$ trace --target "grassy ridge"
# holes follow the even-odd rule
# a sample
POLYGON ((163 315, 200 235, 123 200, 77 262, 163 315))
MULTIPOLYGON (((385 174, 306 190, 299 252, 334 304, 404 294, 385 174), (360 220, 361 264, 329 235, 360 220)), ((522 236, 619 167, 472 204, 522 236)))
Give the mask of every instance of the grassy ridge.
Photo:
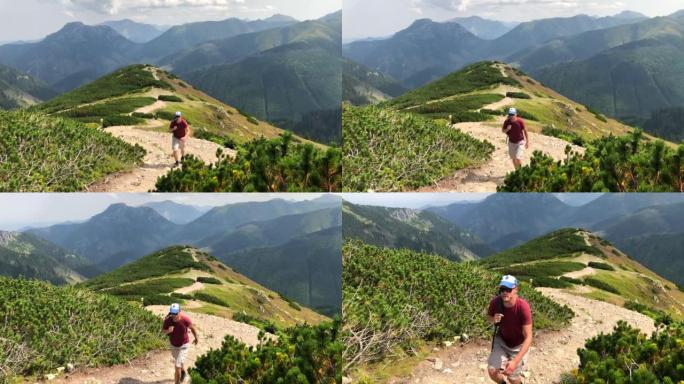
POLYGON ((494 67, 495 62, 481 62, 469 66, 457 72, 451 73, 445 77, 420 88, 409 92, 384 104, 393 108, 400 109, 412 106, 421 105, 431 100, 436 100, 455 95, 468 93, 473 91, 486 89, 498 84, 503 84, 516 86, 520 85, 518 81, 504 76, 498 68, 494 67))
POLYGON ((124 283, 135 281, 148 278, 163 276, 172 272, 179 271, 188 268, 193 268, 203 270, 207 270, 211 269, 207 265, 195 261, 187 247, 181 246, 175 246, 164 249, 142 258, 133 263, 126 265, 111 272, 97 277, 86 282, 85 285, 90 288, 96 290, 100 290, 118 286, 124 283))
POLYGON ((568 257, 582 253, 585 253, 601 257, 603 254, 599 249, 591 245, 587 245, 584 237, 578 233, 578 229, 568 228, 552 232, 546 235, 528 242, 522 245, 499 253, 481 261, 482 265, 487 268, 493 268, 508 267, 513 264, 568 257))
POLYGON ((156 80, 151 72, 145 69, 147 65, 132 65, 118 70, 78 89, 53 99, 34 108, 47 113, 53 113, 77 107, 83 104, 91 103, 97 101, 120 96, 142 90, 149 87, 155 87, 167 89, 172 89, 171 85, 166 82, 156 80))
POLYGON ((370 189, 380 191, 399 191, 416 189, 421 186, 428 185, 459 169, 479 164, 487 160, 493 151, 493 146, 487 142, 482 142, 447 126, 421 117, 387 110, 375 106, 359 107, 344 105, 343 110, 343 187, 345 191, 365 191, 370 189))
POLYGON ((476 94, 474 95, 467 95, 421 105, 417 107, 405 110, 405 111, 419 114, 431 118, 449 119, 449 115, 451 123, 478 121, 486 121, 492 119, 490 114, 475 111, 487 105, 500 101, 504 96, 497 94, 476 94))
POLYGON ((96 294, 88 290, 72 287, 58 288, 42 282, 10 279, 0 277, 0 321, 1 326, 0 350, 0 382, 11 376, 42 374, 70 363, 77 367, 122 364, 153 349, 160 348, 165 344, 159 329, 159 320, 151 313, 108 295, 96 294))
MULTIPOLYGON (((485 337, 489 335, 490 326, 486 320, 485 311, 496 290, 500 276, 472 263, 453 263, 439 256, 422 254, 407 250, 384 249, 364 244, 358 241, 347 241, 343 249, 343 279, 345 326, 348 348, 344 359, 351 366, 380 360, 398 350, 410 351, 421 340, 441 340, 465 333, 472 336, 485 337), (375 340, 362 348, 358 340, 375 340)), ((521 296, 529 301, 535 314, 535 327, 539 329, 560 327, 566 324, 574 314, 569 308, 559 306, 526 285, 521 285, 521 296)))
POLYGON ((40 113, 23 111, 9 112, 0 112, 0 191, 24 192, 45 191, 43 192, 57 191, 66 192, 79 191, 108 174, 132 168, 141 163, 145 152, 143 148, 130 145, 105 133, 88 127, 80 123, 60 118, 53 118, 40 113))
POLYGON ((131 113, 137 109, 151 104, 155 102, 155 98, 145 97, 132 97, 130 98, 116 99, 101 103, 71 109, 55 114, 59 116, 76 118, 97 117, 103 117, 115 115, 131 113))

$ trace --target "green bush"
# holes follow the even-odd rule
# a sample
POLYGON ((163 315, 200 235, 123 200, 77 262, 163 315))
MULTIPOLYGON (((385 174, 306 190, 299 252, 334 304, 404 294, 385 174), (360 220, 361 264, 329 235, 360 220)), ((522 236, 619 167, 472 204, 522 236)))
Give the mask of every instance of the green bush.
POLYGON ((160 320, 150 312, 109 295, 96 294, 89 290, 71 286, 60 288, 42 282, 0 277, 0 322, 2 329, 0 340, 0 380, 8 376, 39 375, 55 371, 57 367, 64 367, 68 362, 78 367, 89 367, 122 364, 165 345, 160 329, 160 320))
POLYGON ((248 116, 246 120, 252 124, 257 125, 259 125, 259 121, 255 118, 251 116, 248 116))
POLYGON ((558 278, 538 276, 531 279, 532 286, 537 287, 545 287, 561 289, 567 288, 571 288, 572 284, 564 280, 558 278))
POLYGON ((593 268, 611 271, 615 271, 614 267, 609 264, 605 263, 597 262, 590 262, 589 261, 588 266, 593 268))
POLYGON ((198 129, 194 131, 194 137, 199 139, 211 141, 220 145, 226 148, 232 149, 236 149, 238 146, 237 142, 232 138, 230 137, 218 135, 210 132, 205 129, 198 129))
POLYGON ((136 112, 134 112, 130 115, 133 117, 144 119, 154 119, 155 117, 153 114, 136 112))
POLYGON ((0 192, 66 192, 83 191, 88 186, 109 174, 135 167, 142 163, 145 151, 141 146, 132 146, 109 134, 68 119, 52 117, 39 113, 23 111, 0 112, 0 192))
POLYGON ((258 347, 249 348, 231 336, 226 337, 220 349, 213 350, 198 358, 194 368, 188 370, 193 384, 242 383, 267 384, 275 383, 292 384, 329 384, 342 382, 342 366, 341 353, 343 346, 338 340, 340 323, 337 319, 334 323, 324 323, 316 326, 299 325, 279 333, 277 340, 271 340, 262 333, 258 347))
POLYGON ((577 350, 580 358, 580 366, 573 378, 577 384, 612 383, 661 384, 676 384, 684 380, 684 356, 681 343, 684 338, 684 325, 677 323, 662 325, 650 338, 637 329, 633 328, 624 321, 619 321, 611 334, 601 334, 587 341, 584 349, 577 350))
POLYGON ((193 295, 194 299, 203 301, 221 306, 225 307, 229 307, 229 304, 223 300, 222 299, 210 294, 202 292, 198 292, 193 295))
POLYGON ((248 315, 244 312, 239 312, 234 314, 233 315, 232 320, 252 325, 264 331, 272 334, 276 334, 279 330, 277 326, 271 322, 267 320, 248 315))
POLYGON ((166 295, 148 295, 142 297, 143 306, 162 305, 170 305, 177 302, 177 299, 166 295))
POLYGON ((674 150, 661 141, 644 141, 639 130, 630 135, 619 137, 610 136, 595 140, 588 144, 585 154, 572 153, 564 162, 557 162, 547 155, 536 150, 529 164, 507 175, 502 186, 498 190, 504 192, 677 192, 684 191, 684 143, 674 150))
POLYGON ((462 132, 416 115, 387 110, 374 106, 356 107, 345 104, 343 108, 343 146, 344 160, 343 187, 345 191, 398 191, 413 190, 419 187, 431 184, 459 169, 478 165, 489 159, 494 148, 492 144, 480 141, 462 132))
POLYGON ((212 277, 198 277, 196 280, 196 281, 201 283, 212 284, 221 285, 222 283, 220 280, 212 277))
POLYGON ((507 92, 506 95, 506 97, 512 98, 525 99, 531 99, 531 95, 530 97, 528 94, 521 92, 507 92))
POLYGON ((144 123, 144 120, 136 117, 130 116, 116 115, 108 116, 104 118, 102 123, 103 127, 120 126, 131 126, 138 125, 144 123))
POLYGON ((175 95, 159 95, 158 98, 158 100, 162 101, 173 102, 182 102, 183 100, 179 97, 175 95))
POLYGON ((193 284, 194 280, 187 278, 165 278, 161 279, 158 279, 146 281, 138 283, 122 285, 102 291, 106 293, 118 296, 126 296, 130 297, 138 295, 143 296, 162 294, 168 294, 177 289, 186 287, 193 284))
POLYGON ((485 121, 489 119, 488 115, 482 114, 474 111, 486 105, 502 100, 502 96, 497 94, 477 94, 475 95, 470 95, 453 98, 445 101, 433 102, 403 111, 418 114, 433 118, 446 118, 452 115, 452 123, 468 121, 485 121))
POLYGON ((57 116, 77 118, 92 117, 107 117, 131 113, 137 109, 153 104, 156 99, 148 97, 135 97, 133 98, 128 98, 111 100, 106 102, 84 106, 57 113, 57 116))
POLYGON ((572 143, 579 146, 584 146, 585 144, 584 139, 574 132, 555 128, 546 126, 542 130, 542 134, 548 136, 556 137, 572 143))
POLYGON ((565 276, 562 276, 558 278, 561 280, 572 284, 579 285, 583 285, 583 281, 581 280, 565 276))
POLYGON ((620 294, 619 290, 608 283, 598 279, 592 277, 588 277, 583 280, 585 284, 586 284, 599 289, 616 294, 620 294))
POLYGON ((173 170, 158 179, 156 186, 157 192, 327 192, 339 191, 341 180, 341 151, 336 148, 320 149, 311 144, 292 144, 292 134, 288 133, 277 138, 271 139, 260 138, 240 146, 235 160, 220 151, 218 162, 208 165, 191 155, 186 157, 183 168, 173 170))
POLYGON ((170 294, 170 297, 177 299, 184 300, 193 300, 193 296, 191 295, 173 292, 173 293, 170 294))

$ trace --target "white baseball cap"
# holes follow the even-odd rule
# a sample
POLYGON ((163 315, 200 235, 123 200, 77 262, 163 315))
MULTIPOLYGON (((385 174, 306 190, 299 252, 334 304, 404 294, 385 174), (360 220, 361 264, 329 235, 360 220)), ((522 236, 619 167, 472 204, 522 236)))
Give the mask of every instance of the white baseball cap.
POLYGON ((510 275, 506 275, 504 276, 503 276, 499 285, 499 286, 503 286, 512 289, 517 287, 518 283, 517 279, 514 276, 510 275))
POLYGON ((169 313, 170 314, 177 315, 180 311, 180 306, 178 303, 174 303, 170 306, 169 313))
POLYGON ((175 114, 175 115, 180 117, 182 114, 180 111, 177 111, 175 114))
POLYGON ((515 115, 517 115, 517 111, 516 108, 510 108, 508 111, 508 115, 510 116, 515 115))

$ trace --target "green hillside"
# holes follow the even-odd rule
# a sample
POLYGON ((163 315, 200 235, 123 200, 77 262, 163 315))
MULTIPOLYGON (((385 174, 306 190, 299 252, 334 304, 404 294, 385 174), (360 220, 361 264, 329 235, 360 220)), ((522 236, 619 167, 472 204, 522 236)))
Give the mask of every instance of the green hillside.
POLYGON ((56 285, 76 283, 85 280, 84 276, 90 276, 98 272, 94 266, 84 258, 78 255, 71 253, 32 234, 0 231, 0 275, 15 278, 19 277, 47 281, 56 285))
POLYGON ((5 160, 0 163, 0 191, 11 192, 45 192, 58 191, 62 192, 81 191, 108 174, 131 169, 139 165, 142 161, 145 151, 139 146, 132 146, 97 129, 70 119, 48 116, 40 112, 29 112, 25 111, 7 112, 0 111, 0 146, 5 160))
MULTIPOLYGON (((395 360, 412 354, 425 342, 445 340, 464 334, 477 338, 487 338, 491 329, 486 320, 485 309, 494 295, 501 275, 487 270, 473 263, 453 263, 440 256, 417 253, 409 250, 394 250, 372 246, 356 241, 348 241, 343 248, 343 284, 345 322, 343 336, 348 344, 344 357, 350 373, 354 376, 365 376, 364 372, 372 371, 371 376, 378 375, 378 367, 373 368, 373 363, 377 363, 385 369, 395 360), (373 334, 372 340, 367 346, 363 338, 352 338, 351 334, 373 334)), ((565 327, 573 316, 572 311, 556 304, 524 284, 520 295, 529 301, 535 314, 535 326, 539 329, 555 329, 565 327)), ((371 382, 375 382, 372 377, 366 377, 371 382)))
POLYGON ((133 125, 165 132, 176 111, 181 111, 189 122, 194 136, 222 143, 230 142, 232 146, 261 137, 273 138, 282 135, 284 131, 264 122, 259 121, 197 90, 170 73, 148 65, 132 65, 116 71, 82 87, 37 106, 35 109, 54 115, 74 118, 83 122, 111 125, 133 125), (157 101, 158 107, 151 108, 150 113, 133 113, 140 108, 152 106, 157 101))
POLYGON ((57 288, 49 284, 36 281, 18 280, 0 277, 0 321, 4 325, 0 342, 0 381, 5 382, 15 376, 39 376, 65 366, 69 363, 79 368, 123 364, 152 350, 163 347, 166 343, 159 329, 159 319, 150 312, 109 295, 98 294, 86 289, 74 287, 57 288))
POLYGON ((0 64, 0 109, 12 109, 29 106, 51 98, 56 96, 56 92, 50 89, 48 85, 26 74, 4 65, 0 64))
POLYGON ((481 261, 482 266, 501 274, 511 274, 533 285, 567 289, 571 293, 608 302, 652 315, 659 313, 667 313, 678 318, 684 318, 684 293, 678 289, 677 285, 659 276, 617 249, 607 241, 587 231, 575 229, 562 229, 533 240, 522 245, 499 253, 481 261))
POLYGON ((383 246, 390 248, 404 248, 426 253, 437 254, 454 261, 476 260, 494 252, 479 237, 467 231, 431 212, 408 209, 367 206, 355 205, 344 201, 342 208, 344 225, 343 234, 346 239, 358 239, 370 245, 383 246))
POLYGON ((346 59, 343 61, 343 74, 342 97, 343 102, 348 102, 354 105, 360 105, 373 104, 390 99, 406 92, 406 89, 395 79, 378 71, 375 71, 359 63, 346 59))
POLYGON ((481 164, 487 160, 493 151, 493 146, 487 142, 482 142, 447 126, 446 121, 437 122, 418 116, 397 112, 376 106, 356 107, 347 104, 343 106, 343 178, 343 190, 351 192, 374 190, 379 191, 400 191, 413 190, 421 186, 428 185, 460 169, 481 164))
POLYGON ((240 273, 254 280, 261 282, 265 286, 280 293, 285 297, 328 316, 333 317, 341 314, 341 284, 342 266, 340 258, 340 252, 342 245, 342 234, 339 225, 296 237, 283 244, 267 247, 259 247, 236 252, 225 251, 217 257, 240 273))
POLYGON ((132 302, 140 302, 144 305, 168 305, 174 302, 181 302, 194 312, 210 314, 242 321, 256 321, 262 324, 270 323, 283 328, 302 323, 317 324, 327 318, 307 308, 302 307, 236 272, 208 254, 191 247, 175 246, 158 251, 84 283, 87 288, 121 297, 132 302))

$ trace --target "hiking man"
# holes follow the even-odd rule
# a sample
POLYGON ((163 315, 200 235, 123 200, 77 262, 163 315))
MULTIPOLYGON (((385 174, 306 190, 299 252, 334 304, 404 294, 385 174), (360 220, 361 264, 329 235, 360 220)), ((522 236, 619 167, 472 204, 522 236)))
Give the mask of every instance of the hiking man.
POLYGON ((502 128, 502 132, 508 135, 508 143, 509 155, 513 162, 515 169, 520 168, 522 164, 521 162, 524 154, 524 150, 529 148, 529 138, 523 119, 517 116, 517 110, 514 108, 510 108, 508 112, 508 117, 505 121, 502 128))
POLYGON ((188 136, 189 136, 189 126, 186 120, 180 115, 182 115, 180 111, 176 112, 174 120, 171 121, 169 129, 173 133, 172 138, 172 148, 175 160, 175 164, 174 167, 178 167, 182 158, 185 154, 185 148, 188 136))
POLYGON ((193 344, 197 345, 198 341, 198 336, 195 328, 190 318, 181 312, 179 304, 175 303, 171 305, 168 316, 163 321, 162 331, 169 336, 171 346, 171 350, 175 366, 175 384, 179 384, 185 380, 186 376, 186 372, 184 368, 184 363, 187 357, 190 342, 189 341, 188 328, 192 331, 194 338, 193 344))
POLYGON ((518 283, 515 277, 508 275, 502 277, 499 287, 499 294, 490 302, 488 310, 488 320, 493 324, 498 324, 498 332, 495 336, 492 345, 492 350, 488 360, 488 373, 490 378, 498 384, 521 384, 521 375, 527 365, 527 355, 532 343, 532 318, 529 304, 518 296, 518 283))

